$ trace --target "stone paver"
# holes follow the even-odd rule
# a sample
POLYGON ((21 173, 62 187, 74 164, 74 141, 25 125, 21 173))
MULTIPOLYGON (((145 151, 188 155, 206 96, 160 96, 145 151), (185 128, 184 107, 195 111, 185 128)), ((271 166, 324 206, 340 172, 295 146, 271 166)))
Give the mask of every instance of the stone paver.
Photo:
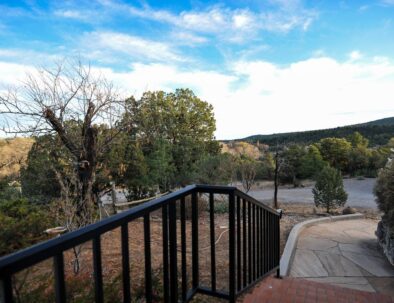
POLYGON ((325 223, 309 227, 303 231, 299 237, 295 254, 290 270, 290 276, 300 278, 304 278, 318 282, 331 283, 329 284, 355 289, 373 292, 379 292, 393 295, 394 275, 394 268, 386 259, 378 249, 376 237, 374 234, 377 225, 377 221, 364 219, 357 220, 341 221, 325 223))
POLYGON ((248 294, 238 301, 245 303, 286 303, 290 302, 297 303, 394 303, 394 297, 376 293, 345 288, 325 283, 321 283, 304 279, 287 277, 283 279, 277 279, 273 277, 268 277, 259 284, 248 294))

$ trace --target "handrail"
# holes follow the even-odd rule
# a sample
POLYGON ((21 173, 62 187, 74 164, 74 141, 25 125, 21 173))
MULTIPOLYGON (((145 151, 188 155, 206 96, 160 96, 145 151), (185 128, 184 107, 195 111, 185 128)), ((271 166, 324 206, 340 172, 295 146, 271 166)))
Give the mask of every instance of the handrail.
POLYGON ((150 216, 153 211, 162 210, 163 260, 164 302, 178 302, 177 251, 177 221, 180 221, 182 261, 182 302, 187 302, 197 293, 202 293, 213 296, 227 299, 231 302, 235 302, 236 297, 246 289, 271 272, 279 270, 279 225, 280 213, 267 206, 250 196, 234 187, 210 185, 191 185, 164 196, 160 197, 98 222, 7 256, 0 258, 0 303, 13 303, 12 276, 19 271, 25 269, 50 258, 54 259, 56 297, 57 302, 65 302, 65 288, 63 252, 87 241, 93 240, 93 256, 96 297, 96 302, 102 302, 103 291, 101 249, 100 239, 101 235, 116 228, 121 227, 123 285, 124 301, 130 301, 130 279, 128 241, 128 223, 139 218, 143 218, 144 234, 146 301, 152 302, 150 216), (227 293, 216 289, 216 272, 214 198, 215 194, 223 194, 228 195, 229 229, 229 288, 227 293), (198 253, 199 249, 199 243, 198 193, 209 193, 209 199, 211 258, 211 266, 212 284, 210 288, 200 285, 199 278, 200 274, 198 253), (191 222, 192 234, 191 238, 192 252, 192 289, 187 289, 186 276, 186 235, 185 198, 191 196, 192 214, 191 222), (177 202, 180 206, 180 218, 177 214, 177 202))
POLYGON ((63 235, 32 246, 7 256, 0 257, 0 277, 11 272, 16 272, 22 269, 31 266, 49 258, 55 253, 61 252, 92 239, 94 235, 104 233, 120 226, 125 223, 142 216, 145 212, 151 212, 160 208, 165 203, 182 198, 196 188, 196 185, 190 185, 180 190, 148 202, 143 205, 140 205, 123 212, 104 219, 103 220, 89 225, 63 235), (24 262, 23 266, 19 266, 21 261, 24 262))

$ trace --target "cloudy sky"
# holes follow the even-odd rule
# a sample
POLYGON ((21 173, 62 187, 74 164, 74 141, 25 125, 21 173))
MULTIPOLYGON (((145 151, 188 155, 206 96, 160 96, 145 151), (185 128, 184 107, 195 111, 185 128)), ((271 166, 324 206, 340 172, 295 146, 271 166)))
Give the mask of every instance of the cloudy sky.
POLYGON ((111 79, 128 94, 139 96, 146 90, 171 90, 182 87, 191 88, 199 97, 213 105, 217 122, 217 139, 228 139, 244 137, 249 135, 326 128, 394 116, 394 0, 345 1, 323 0, 308 1, 294 0, 248 0, 210 1, 186 0, 172 1, 72 0, 66 1, 0 0, 0 85, 5 86, 22 80, 26 70, 48 64, 64 57, 80 57, 111 79))

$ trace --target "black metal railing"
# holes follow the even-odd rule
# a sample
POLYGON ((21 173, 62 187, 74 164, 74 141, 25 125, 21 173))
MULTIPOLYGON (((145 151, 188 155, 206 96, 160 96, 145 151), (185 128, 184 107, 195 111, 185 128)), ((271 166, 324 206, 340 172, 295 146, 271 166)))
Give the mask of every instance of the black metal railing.
POLYGON ((92 241, 92 258, 95 302, 104 302, 103 283, 103 273, 101 236, 105 233, 120 227, 121 235, 121 252, 122 292, 123 302, 131 302, 132 294, 130 286, 133 282, 133 277, 130 272, 130 262, 133 257, 129 250, 129 223, 138 219, 143 221, 143 241, 145 280, 145 302, 152 302, 153 286, 152 282, 151 219, 152 212, 161 212, 163 302, 188 302, 198 293, 225 299, 234 302, 241 293, 269 274, 275 271, 279 274, 280 236, 279 213, 233 187, 198 185, 192 185, 183 189, 131 209, 96 223, 18 252, 0 259, 0 303, 8 303, 15 302, 13 291, 13 275, 42 261, 52 258, 54 278, 54 301, 61 303, 66 302, 66 286, 64 252, 87 241, 92 241), (215 223, 215 195, 228 196, 228 246, 226 247, 228 259, 227 272, 227 290, 219 289, 217 282, 218 267, 217 263, 222 260, 217 259, 215 223), (199 235, 199 201, 203 194, 207 195, 207 210, 209 214, 209 228, 210 286, 204 286, 200 280, 199 235), (189 276, 186 247, 187 240, 191 247, 191 283, 187 283, 189 276), (186 222, 191 219, 191 240, 186 238, 186 222), (191 201, 191 217, 187 218, 185 200, 191 201))

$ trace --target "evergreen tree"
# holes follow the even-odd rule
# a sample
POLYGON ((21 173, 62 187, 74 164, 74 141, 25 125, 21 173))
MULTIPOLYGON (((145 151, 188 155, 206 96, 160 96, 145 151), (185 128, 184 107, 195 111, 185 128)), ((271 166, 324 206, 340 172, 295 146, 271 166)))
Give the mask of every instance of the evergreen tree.
POLYGON ((314 197, 314 202, 317 207, 325 207, 328 214, 332 208, 336 207, 343 206, 347 200, 348 195, 344 189, 342 177, 340 171, 333 168, 329 166, 325 166, 317 178, 315 186, 312 190, 314 197))

